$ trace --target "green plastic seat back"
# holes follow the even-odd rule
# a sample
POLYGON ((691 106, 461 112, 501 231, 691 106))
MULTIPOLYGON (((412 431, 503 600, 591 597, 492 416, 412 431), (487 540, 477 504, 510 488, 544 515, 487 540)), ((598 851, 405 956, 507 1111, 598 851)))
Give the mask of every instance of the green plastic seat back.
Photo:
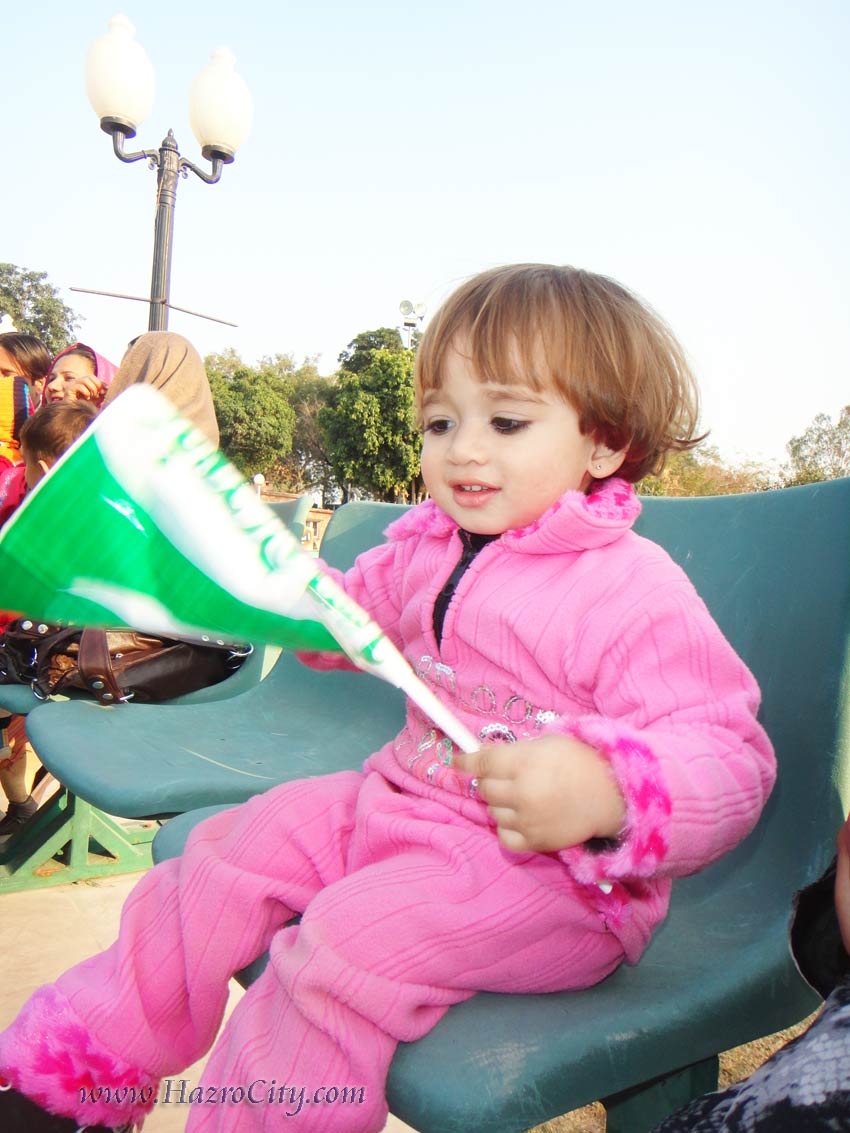
POLYGON ((348 569, 362 552, 383 542, 385 529, 407 510, 407 506, 369 501, 354 501, 336 509, 329 520, 319 550, 320 558, 329 565, 338 569, 348 569))
POLYGON ((690 499, 646 499, 637 530, 666 548, 688 573, 722 630, 755 675, 762 692, 761 718, 776 749, 780 775, 757 833, 713 869, 683 883, 695 889, 709 890, 733 871, 743 884, 753 878, 774 877, 789 893, 817 875, 832 855, 832 842, 843 812, 836 784, 846 775, 845 699, 843 694, 850 622, 850 478, 811 486, 748 495, 690 499))
POLYGON ((312 507, 312 500, 310 496, 305 494, 290 500, 270 501, 269 505, 271 509, 288 530, 300 540, 303 534, 308 514, 312 507))

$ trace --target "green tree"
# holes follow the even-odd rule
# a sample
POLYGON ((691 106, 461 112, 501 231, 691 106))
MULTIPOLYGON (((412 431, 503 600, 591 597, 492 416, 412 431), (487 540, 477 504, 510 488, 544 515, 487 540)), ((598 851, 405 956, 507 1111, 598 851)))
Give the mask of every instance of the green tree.
POLYGON ((398 354, 406 351, 398 328, 383 327, 358 334, 339 355, 338 361, 343 369, 352 373, 360 373, 371 365, 374 353, 383 350, 398 354))
POLYGON ((841 410, 836 423, 826 414, 818 414, 802 434, 791 438, 786 447, 790 460, 782 469, 782 481, 787 486, 827 480, 850 475, 850 404, 841 410))
POLYGON ((228 347, 222 352, 207 354, 204 359, 204 363, 208 376, 212 379, 213 375, 229 380, 233 378, 239 371, 247 372, 247 368, 238 352, 233 347, 228 347))
POLYGON ((319 411, 319 419, 332 469, 346 499, 352 487, 385 501, 416 499, 421 492, 419 477, 420 436, 416 424, 413 403, 413 352, 403 348, 399 350, 370 349, 369 365, 359 371, 341 370, 326 406, 319 411))
POLYGON ((770 472, 762 466, 753 462, 736 465, 725 463, 716 448, 709 445, 702 445, 690 451, 671 453, 661 473, 645 477, 637 486, 638 494, 650 496, 706 496, 761 491, 773 486, 770 472))
POLYGON ((284 461, 291 451, 295 417, 290 401, 291 386, 276 359, 265 359, 257 369, 245 365, 236 353, 229 349, 222 355, 210 355, 205 360, 220 430, 222 450, 247 478, 261 472, 264 476, 284 461))
POLYGON ((292 389, 290 401, 295 414, 295 420, 291 452, 273 472, 273 478, 292 491, 299 492, 314 490, 320 493, 323 505, 328 503, 337 495, 337 486, 328 454, 324 434, 319 423, 320 411, 328 403, 336 382, 336 377, 323 377, 318 372, 315 359, 307 359, 292 375, 290 380, 292 389))
POLYGON ((57 290, 48 283, 46 273, 29 271, 8 263, 0 263, 0 315, 8 313, 18 331, 34 335, 43 341, 52 354, 56 354, 74 339, 80 319, 59 297, 57 290))

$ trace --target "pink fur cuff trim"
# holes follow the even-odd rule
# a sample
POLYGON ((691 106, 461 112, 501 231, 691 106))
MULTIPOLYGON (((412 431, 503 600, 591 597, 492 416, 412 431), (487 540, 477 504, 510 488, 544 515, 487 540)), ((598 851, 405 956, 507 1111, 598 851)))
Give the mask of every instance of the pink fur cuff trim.
POLYGON ((607 879, 617 880, 632 877, 646 878, 654 875, 668 852, 670 835, 671 801, 658 760, 637 732, 617 726, 617 722, 591 717, 569 720, 560 720, 545 730, 570 735, 596 749, 609 763, 627 805, 624 832, 612 847, 595 852, 585 845, 568 848, 559 855, 579 882, 590 884, 607 879))
POLYGON ((157 1091, 157 1080, 134 1068, 100 1047, 75 1014, 65 997, 54 986, 44 986, 34 993, 11 1026, 0 1035, 0 1073, 20 1092, 53 1114, 70 1117, 83 1124, 115 1126, 127 1122, 140 1123, 153 1106, 157 1091))

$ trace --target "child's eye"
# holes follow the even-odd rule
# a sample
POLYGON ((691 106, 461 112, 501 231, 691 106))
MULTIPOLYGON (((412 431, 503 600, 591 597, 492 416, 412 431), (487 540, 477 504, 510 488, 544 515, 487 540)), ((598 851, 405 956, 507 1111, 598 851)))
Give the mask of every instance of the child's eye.
POLYGON ((529 421, 503 417, 494 417, 491 421, 492 426, 499 434, 513 434, 518 432, 527 427, 530 423, 529 421))
POLYGON ((434 418, 425 425, 424 431, 433 433, 437 435, 441 435, 446 433, 451 428, 451 424, 450 420, 442 418, 434 418))

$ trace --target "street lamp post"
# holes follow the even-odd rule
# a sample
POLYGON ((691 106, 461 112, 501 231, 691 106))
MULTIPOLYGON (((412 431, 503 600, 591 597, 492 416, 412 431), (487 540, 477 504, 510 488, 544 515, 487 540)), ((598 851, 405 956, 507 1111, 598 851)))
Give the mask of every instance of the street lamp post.
POLYGON ((190 121, 204 158, 212 165, 208 172, 181 155, 171 129, 158 150, 125 151, 124 142, 136 136, 136 128, 151 110, 154 91, 154 71, 145 51, 135 40, 135 29, 125 16, 117 16, 109 21, 107 33, 96 41, 89 50, 86 62, 86 88, 90 103, 100 119, 101 128, 112 136, 114 154, 126 164, 146 159, 150 168, 157 169, 157 205, 155 218, 153 261, 149 307, 149 331, 167 330, 168 320, 174 214, 178 178, 192 172, 209 185, 219 181, 223 166, 234 161, 235 152, 250 130, 253 100, 243 79, 235 72, 233 55, 224 47, 214 52, 210 64, 197 75, 190 90, 190 121))

